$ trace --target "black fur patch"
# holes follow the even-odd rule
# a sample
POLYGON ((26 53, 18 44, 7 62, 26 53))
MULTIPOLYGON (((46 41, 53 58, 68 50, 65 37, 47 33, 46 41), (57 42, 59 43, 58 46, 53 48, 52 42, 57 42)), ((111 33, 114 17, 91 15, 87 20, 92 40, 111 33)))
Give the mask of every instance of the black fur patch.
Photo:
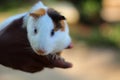
POLYGON ((47 12, 49 16, 50 16, 53 21, 55 25, 55 29, 57 29, 57 30, 63 27, 61 25, 60 22, 62 20, 66 20, 66 18, 58 12, 55 10, 51 8, 49 8, 47 12))
POLYGON ((51 17, 54 22, 59 22, 61 20, 65 20, 66 18, 58 12, 55 10, 51 8, 49 8, 47 12, 50 17, 51 17))

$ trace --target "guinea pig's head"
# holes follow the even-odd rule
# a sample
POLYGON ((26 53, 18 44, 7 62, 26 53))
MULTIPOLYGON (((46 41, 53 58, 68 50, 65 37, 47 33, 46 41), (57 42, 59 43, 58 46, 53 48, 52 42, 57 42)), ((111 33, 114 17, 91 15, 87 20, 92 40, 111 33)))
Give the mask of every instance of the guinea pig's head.
POLYGON ((40 8, 30 13, 29 12, 29 17, 27 23, 27 31, 28 39, 33 50, 39 55, 44 55, 53 54, 61 51, 66 48, 71 47, 71 39, 69 34, 69 30, 67 22, 64 16, 59 13, 53 9, 45 7, 41 7, 43 8, 40 8))

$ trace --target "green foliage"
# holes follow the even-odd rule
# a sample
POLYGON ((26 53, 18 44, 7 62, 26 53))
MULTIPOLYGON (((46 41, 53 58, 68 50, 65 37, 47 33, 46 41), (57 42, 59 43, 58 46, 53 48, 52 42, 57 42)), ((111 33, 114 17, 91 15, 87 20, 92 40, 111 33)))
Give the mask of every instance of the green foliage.
POLYGON ((27 6, 35 2, 35 1, 39 1, 37 0, 1 0, 0 5, 0 11, 6 11, 10 9, 14 9, 19 8, 25 6, 27 6))
POLYGON ((85 1, 83 5, 82 3, 83 10, 82 10, 84 15, 86 15, 86 17, 92 17, 98 13, 100 9, 99 5, 98 7, 99 3, 97 2, 87 1, 86 3, 85 1))
POLYGON ((92 25, 100 24, 102 20, 101 15, 100 17, 100 13, 102 6, 102 0, 81 0, 77 1, 73 0, 75 1, 71 0, 69 1, 71 1, 75 4, 76 8, 79 10, 81 17, 80 23, 81 22, 85 24, 92 25))
MULTIPOLYGON (((105 47, 109 47, 116 48, 116 49, 120 48, 120 36, 119 38, 120 31, 120 27, 117 26, 116 28, 115 26, 111 28, 114 28, 111 30, 114 30, 110 33, 112 34, 107 34, 108 33, 110 32, 106 32, 106 34, 105 34, 102 33, 102 30, 101 32, 99 27, 94 28, 96 27, 92 28, 91 34, 90 32, 88 37, 87 35, 87 37, 82 35, 78 32, 75 32, 71 31, 71 34, 74 40, 79 42, 83 42, 90 46, 105 47)), ((105 31, 107 31, 106 29, 105 31)))
POLYGON ((108 33, 110 34, 107 34, 106 38, 110 39, 112 41, 117 45, 118 45, 120 49, 120 34, 119 36, 120 32, 120 24, 112 24, 114 25, 109 25, 110 29, 111 27, 111 32, 108 33))

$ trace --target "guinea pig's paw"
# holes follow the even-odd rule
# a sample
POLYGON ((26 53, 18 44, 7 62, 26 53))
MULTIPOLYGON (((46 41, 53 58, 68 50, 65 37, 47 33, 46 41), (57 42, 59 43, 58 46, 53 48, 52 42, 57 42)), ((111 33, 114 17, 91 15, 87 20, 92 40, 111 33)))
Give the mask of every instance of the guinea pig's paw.
POLYGON ((49 54, 49 57, 48 57, 52 65, 56 66, 54 67, 65 68, 71 68, 72 66, 73 65, 69 62, 65 61, 66 60, 59 55, 55 54, 49 54))

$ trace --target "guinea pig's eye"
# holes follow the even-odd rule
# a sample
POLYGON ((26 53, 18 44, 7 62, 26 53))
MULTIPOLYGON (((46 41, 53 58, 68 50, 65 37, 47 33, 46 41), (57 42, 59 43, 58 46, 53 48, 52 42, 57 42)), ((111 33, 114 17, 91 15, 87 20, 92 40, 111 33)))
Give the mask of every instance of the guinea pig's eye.
POLYGON ((37 33, 37 29, 35 27, 34 32, 36 35, 37 33))
POLYGON ((51 34, 51 36, 54 36, 55 32, 54 29, 52 29, 51 34))

